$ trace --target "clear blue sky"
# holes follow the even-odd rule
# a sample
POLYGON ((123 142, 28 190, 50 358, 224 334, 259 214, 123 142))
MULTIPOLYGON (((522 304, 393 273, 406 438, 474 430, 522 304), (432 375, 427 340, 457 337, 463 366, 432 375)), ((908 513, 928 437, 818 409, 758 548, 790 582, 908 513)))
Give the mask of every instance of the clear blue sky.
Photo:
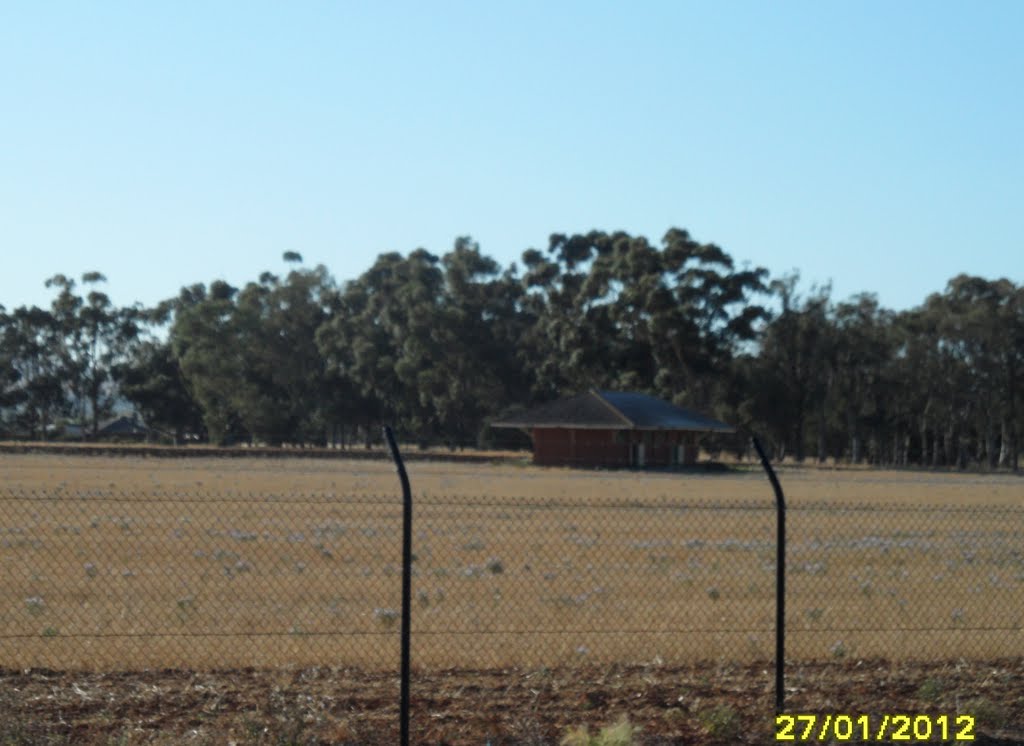
POLYGON ((280 272, 282 251, 300 251, 308 264, 324 263, 340 281, 358 276, 382 251, 449 250, 456 235, 469 234, 506 266, 529 247, 544 248, 549 233, 621 229, 658 240, 671 225, 723 246, 737 261, 766 266, 776 275, 798 268, 807 286, 831 279, 837 299, 870 289, 889 307, 910 308, 961 271, 1024 282, 1021 222, 1024 206, 1024 2, 525 2, 236 2, 7 2, 0 11, 0 304, 49 304, 43 281, 53 273, 105 272, 114 301, 153 303, 194 282, 221 278, 240 285, 267 269, 280 272))

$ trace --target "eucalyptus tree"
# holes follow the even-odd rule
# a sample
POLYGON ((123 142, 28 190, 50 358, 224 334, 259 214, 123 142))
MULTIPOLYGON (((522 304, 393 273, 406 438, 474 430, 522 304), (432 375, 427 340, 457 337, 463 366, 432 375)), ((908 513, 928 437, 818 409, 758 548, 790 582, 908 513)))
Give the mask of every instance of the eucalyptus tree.
POLYGON ((135 308, 120 309, 115 307, 108 295, 94 286, 107 281, 100 272, 86 272, 81 277, 82 284, 90 289, 84 296, 76 292, 76 282, 61 273, 46 280, 46 287, 58 290, 51 304, 51 315, 57 331, 55 342, 61 362, 61 373, 75 417, 83 424, 88 420, 93 435, 97 434, 100 420, 111 413, 116 394, 111 375, 114 367, 124 360, 130 346, 138 336, 139 330, 135 308))
POLYGON ((858 464, 866 456, 877 462, 885 459, 884 448, 889 436, 891 395, 894 390, 892 361, 896 358, 897 346, 892 331, 893 313, 879 304, 877 297, 871 293, 861 293, 835 306, 836 409, 848 444, 848 458, 858 464))
POLYGON ((438 257, 423 249, 417 249, 405 257, 396 252, 381 254, 370 269, 340 289, 333 304, 333 313, 320 327, 315 339, 329 373, 351 382, 360 399, 359 419, 369 435, 369 425, 386 418, 398 423, 406 432, 426 441, 437 435, 439 422, 429 396, 432 368, 442 363, 448 352, 432 331, 443 319, 442 303, 444 280, 438 257))
POLYGON ((45 288, 55 288, 57 293, 51 302, 50 313, 55 334, 50 339, 60 363, 60 375, 68 394, 67 399, 71 408, 72 417, 84 426, 86 417, 86 384, 85 379, 87 346, 83 340, 83 331, 80 318, 80 313, 84 304, 83 300, 76 290, 76 281, 62 274, 56 274, 45 281, 45 288))
POLYGON ((16 328, 12 318, 6 313, 6 309, 0 304, 0 432, 6 432, 12 422, 16 412, 16 407, 24 400, 24 391, 19 384, 22 378, 22 374, 18 367, 16 328))
MULTIPOLYGON (((97 434, 101 417, 112 414, 116 393, 113 377, 114 368, 126 360, 140 333, 138 309, 134 307, 116 308, 107 294, 92 288, 85 297, 80 310, 81 339, 86 352, 83 358, 85 392, 90 406, 92 435, 97 434)), ((105 277, 96 271, 82 275, 83 284, 93 284, 106 281, 105 277)))
POLYGON ((824 461, 828 451, 828 423, 827 407, 836 376, 835 330, 831 316, 830 287, 814 288, 808 297, 802 298, 795 292, 799 276, 795 273, 772 282, 771 286, 781 302, 781 310, 764 329, 757 368, 759 378, 751 383, 757 392, 754 397, 759 418, 774 436, 775 441, 793 454, 797 461, 805 459, 808 443, 808 431, 812 424, 816 424, 816 448, 818 461, 824 461))
POLYGON ((1024 408, 1020 399, 1024 393, 1024 286, 1018 286, 1012 292, 1002 309, 1002 315, 1004 320, 1006 385, 1007 385, 1000 465, 1010 466, 1015 472, 1019 471, 1020 435, 1024 428, 1024 408))
MULTIPOLYGON (((233 341, 240 364, 240 373, 232 399, 239 416, 247 431, 264 442, 275 444, 285 441, 324 442, 328 425, 325 365, 316 344, 316 333, 327 317, 333 282, 324 266, 320 265, 312 269, 295 268, 283 280, 267 271, 255 282, 250 282, 238 293, 231 322, 235 336, 233 341)), ((286 261, 297 264, 302 259, 294 251, 285 254, 286 261)))
POLYGON ((673 299, 666 275, 665 256, 644 237, 632 237, 625 234, 615 234, 598 243, 598 252, 585 283, 591 337, 601 341, 597 354, 607 369, 603 376, 608 385, 616 388, 665 393, 663 341, 678 331, 678 326, 670 321, 673 299))
POLYGON ((114 368, 113 375, 121 395, 141 413, 147 425, 153 430, 169 433, 176 444, 183 443, 186 434, 199 434, 203 428, 203 413, 191 395, 185 383, 179 362, 170 341, 166 339, 147 339, 134 346, 129 357, 114 368))
POLYGON ((15 429, 27 431, 30 437, 46 439, 50 425, 55 424, 56 420, 70 411, 68 398, 64 385, 63 365, 60 354, 61 335, 57 324, 50 310, 21 306, 6 315, 3 331, 3 342, 7 371, 4 376, 12 387, 7 390, 5 398, 10 411, 9 420, 15 429))
POLYGON ((597 230, 586 234, 567 235, 555 233, 550 236, 546 253, 532 248, 523 252, 522 259, 525 269, 522 279, 523 293, 521 301, 522 312, 531 320, 520 341, 520 360, 529 371, 533 399, 547 399, 590 387, 609 385, 616 369, 611 350, 618 341, 606 304, 609 294, 614 292, 604 265, 593 268, 595 257, 610 251, 612 237, 597 230))
POLYGON ((209 440, 222 445, 242 432, 236 404, 236 393, 243 375, 242 358, 234 325, 235 301, 238 289, 220 280, 212 282, 208 290, 204 284, 196 284, 182 289, 177 299, 172 302, 174 317, 169 334, 171 347, 180 367, 183 382, 190 397, 200 408, 209 440))
POLYGON ((737 269, 732 258, 717 245, 695 241, 686 230, 672 228, 664 235, 662 255, 672 302, 665 299, 653 307, 655 351, 659 366, 659 390, 665 397, 682 390, 683 394, 674 398, 700 407, 711 408, 720 395, 720 388, 729 371, 731 359, 742 347, 755 341, 768 314, 764 306, 754 301, 767 295, 768 270, 760 267, 737 269))
POLYGON ((552 235, 546 255, 532 249, 522 255, 526 268, 524 305, 538 320, 526 339, 538 362, 538 389, 548 395, 578 390, 586 386, 606 385, 652 392, 675 401, 709 409, 719 402, 732 359, 743 344, 754 341, 766 309, 751 302, 753 297, 766 291, 764 268, 737 270, 728 254, 716 245, 697 242, 683 229, 671 229, 665 234, 660 249, 641 236, 593 231, 584 235, 552 235))
MULTIPOLYGON (((161 324, 172 318, 167 349, 155 343, 147 347, 134 370, 126 369, 126 392, 179 432, 194 429, 194 405, 199 411, 210 440, 223 443, 236 438, 253 438, 270 444, 324 442, 331 394, 326 390, 325 367, 316 343, 316 332, 326 319, 335 288, 332 279, 323 265, 310 269, 294 266, 283 279, 268 271, 239 289, 221 281, 184 287, 176 298, 163 302, 152 314, 161 324), (158 391, 142 380, 147 371, 162 378, 168 386, 166 399, 158 401, 158 391)), ((282 258, 290 265, 299 265, 302 257, 295 252, 286 252, 282 258)))
POLYGON ((1021 290, 1007 279, 990 280, 980 277, 962 274, 950 279, 944 294, 938 300, 945 312, 938 327, 948 350, 970 374, 961 381, 967 397, 965 406, 958 414, 956 425, 965 443, 958 443, 958 459, 963 464, 969 457, 966 451, 975 459, 992 467, 1010 463, 1017 449, 1017 416, 1021 371, 1024 366, 1024 349, 1021 345, 1021 290))
POLYGON ((446 353, 421 370, 417 378, 420 395, 430 402, 440 430, 450 445, 473 443, 480 437, 485 418, 496 413, 511 402, 523 400, 527 388, 517 350, 524 326, 517 304, 523 293, 513 267, 503 272, 496 261, 480 252, 479 245, 466 236, 455 240, 454 248, 441 258, 444 283, 440 310, 430 333, 434 345, 446 353))

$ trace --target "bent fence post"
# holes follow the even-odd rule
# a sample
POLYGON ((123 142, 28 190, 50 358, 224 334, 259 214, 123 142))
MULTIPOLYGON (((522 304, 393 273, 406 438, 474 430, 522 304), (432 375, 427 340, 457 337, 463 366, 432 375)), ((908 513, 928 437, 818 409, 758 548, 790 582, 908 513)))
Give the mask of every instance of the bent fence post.
POLYGON ((775 706, 776 714, 782 714, 784 707, 784 652, 785 630, 785 567, 786 545, 785 517, 786 509, 783 491, 775 473, 757 437, 751 436, 752 441, 775 493, 777 518, 776 596, 775 706))
POLYGON ((384 434, 397 470, 403 493, 402 597, 401 620, 401 673, 400 696, 400 746, 409 746, 410 672, 411 573, 412 551, 412 502, 410 486, 405 467, 391 428, 385 425, 384 434))

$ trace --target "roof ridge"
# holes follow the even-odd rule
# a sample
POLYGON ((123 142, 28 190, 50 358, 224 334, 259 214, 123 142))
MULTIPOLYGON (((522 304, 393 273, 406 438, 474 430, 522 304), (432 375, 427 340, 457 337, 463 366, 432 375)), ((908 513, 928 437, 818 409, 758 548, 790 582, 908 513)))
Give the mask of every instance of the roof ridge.
POLYGON ((591 388, 589 393, 594 396, 603 404, 607 407, 617 416, 630 426, 635 428, 637 426, 636 422, 632 420, 614 405, 606 399, 599 390, 595 388, 591 388))

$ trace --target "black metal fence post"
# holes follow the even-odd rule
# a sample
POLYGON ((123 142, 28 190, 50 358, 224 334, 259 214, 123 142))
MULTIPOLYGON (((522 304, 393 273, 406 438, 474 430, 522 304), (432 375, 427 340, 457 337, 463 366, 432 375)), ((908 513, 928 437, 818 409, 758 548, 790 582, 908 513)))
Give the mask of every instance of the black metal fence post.
POLYGON ((777 516, 776 600, 776 639, 775 704, 776 714, 782 714, 784 707, 784 652, 785 630, 785 567, 786 545, 785 516, 786 509, 783 491, 775 473, 757 437, 752 435, 752 441, 775 493, 777 516))
POLYGON ((411 597, 412 529, 412 502, 410 486, 405 467, 391 428, 385 425, 384 435, 390 449, 399 477, 403 494, 402 598, 401 621, 401 673, 400 696, 400 746, 409 746, 410 672, 410 643, 411 597))

